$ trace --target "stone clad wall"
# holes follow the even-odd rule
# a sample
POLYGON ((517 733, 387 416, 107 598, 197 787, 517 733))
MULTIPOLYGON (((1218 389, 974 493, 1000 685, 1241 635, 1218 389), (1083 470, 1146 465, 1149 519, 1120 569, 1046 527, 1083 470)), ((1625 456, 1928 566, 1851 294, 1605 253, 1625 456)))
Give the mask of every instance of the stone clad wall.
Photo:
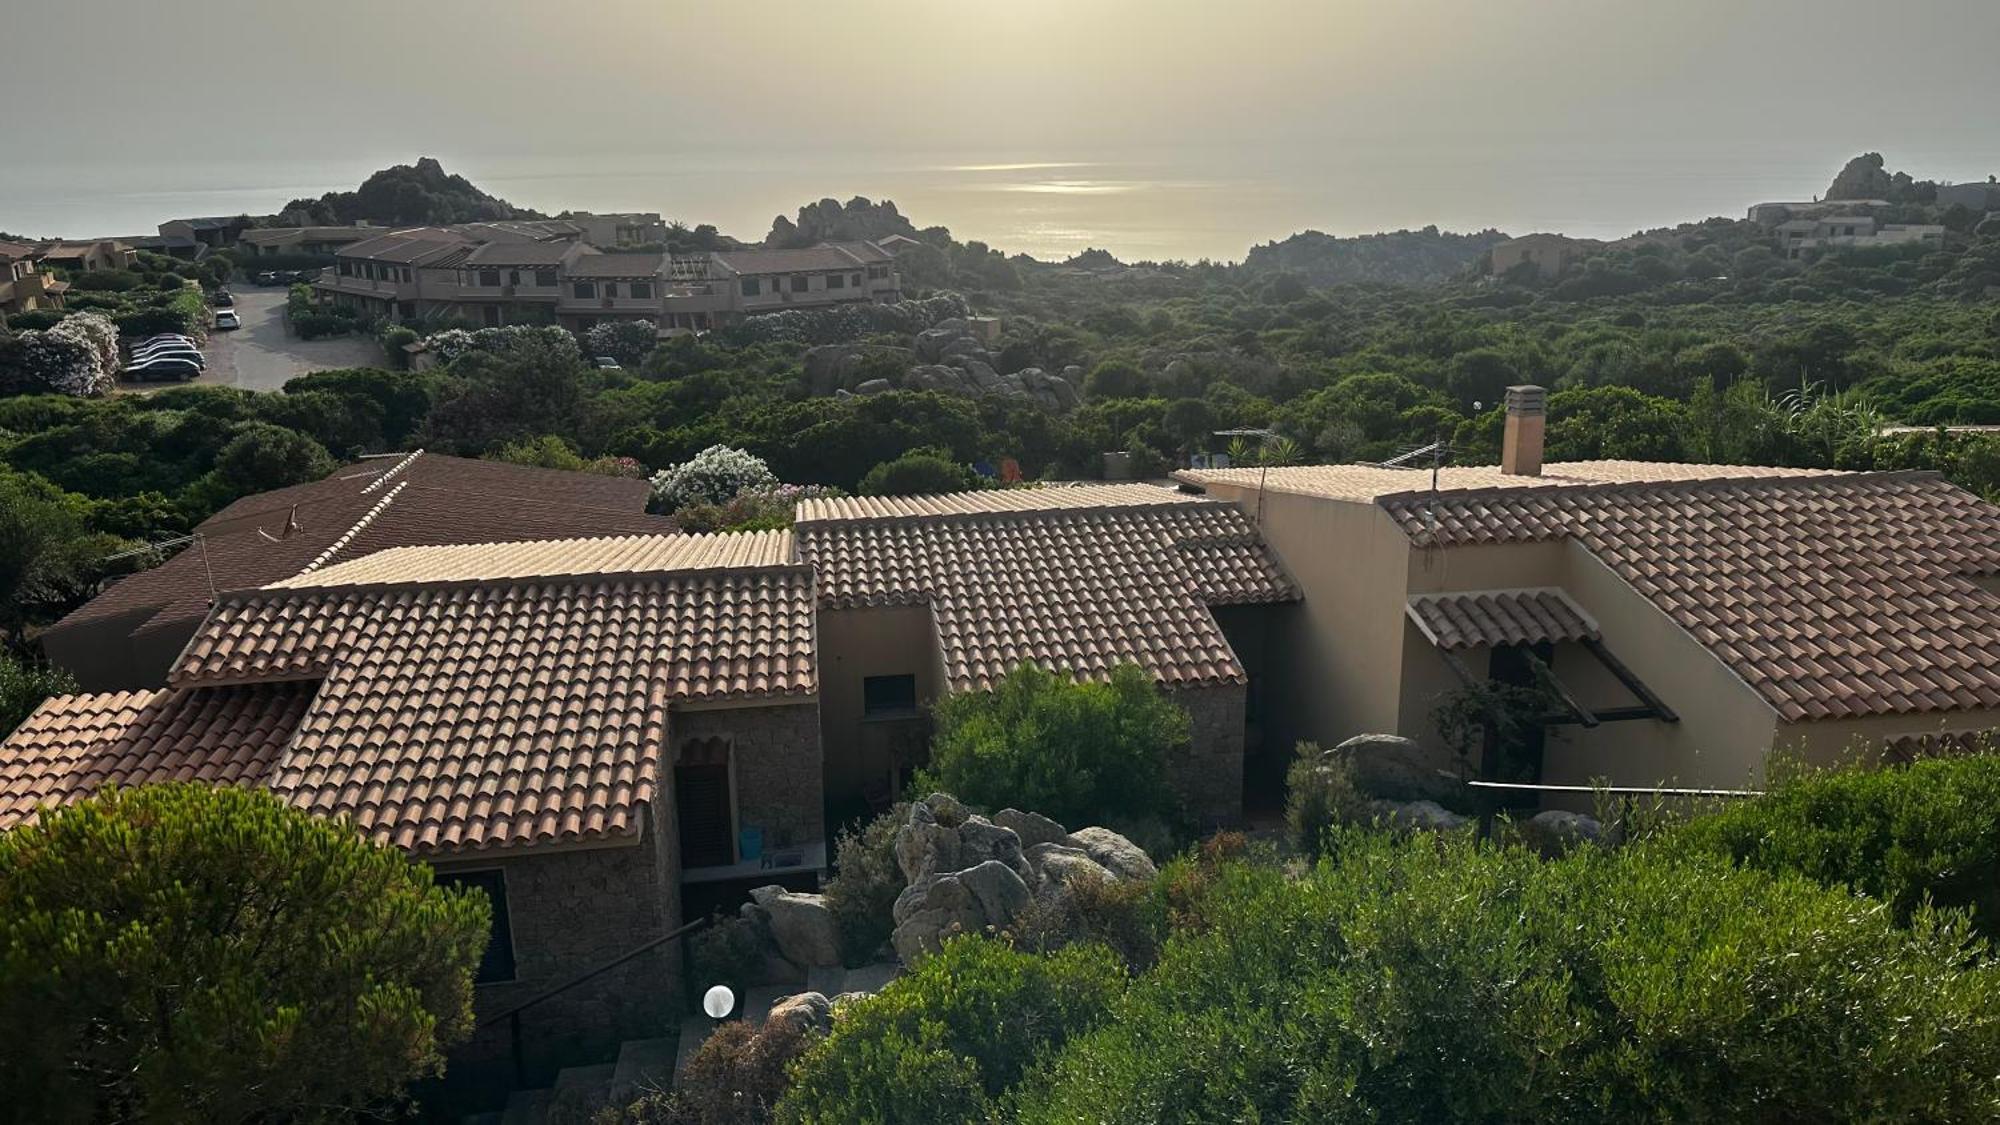
POLYGON ((676 750, 688 740, 722 737, 730 740, 738 827, 762 827, 768 847, 813 842, 825 839, 823 773, 819 707, 812 702, 773 706, 677 711, 670 720, 671 741, 676 750))
MULTIPOLYGON (((475 1009, 481 1020, 633 949, 679 924, 679 868, 665 830, 671 819, 652 809, 641 840, 616 846, 528 852, 516 857, 439 862, 441 872, 500 869, 504 874, 516 970, 515 981, 477 986, 475 1009)), ((562 1067, 612 1060, 622 1040, 666 1035, 682 1013, 680 982, 682 955, 677 943, 669 943, 521 1013, 523 1047, 530 1083, 545 1083, 562 1067)), ((504 1021, 449 1054, 448 1075, 452 1081, 512 1080, 509 1029, 504 1021)))
POLYGON ((1190 714, 1190 745, 1182 756, 1169 762, 1174 781, 1194 816, 1206 822, 1236 822, 1242 817, 1246 691, 1245 684, 1169 689, 1168 696, 1190 714))

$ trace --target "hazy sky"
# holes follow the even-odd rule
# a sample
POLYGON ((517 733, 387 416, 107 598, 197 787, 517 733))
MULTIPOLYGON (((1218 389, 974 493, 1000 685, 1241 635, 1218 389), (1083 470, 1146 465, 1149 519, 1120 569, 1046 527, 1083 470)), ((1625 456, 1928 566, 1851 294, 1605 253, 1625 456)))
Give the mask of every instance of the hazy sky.
POLYGON ((2000 171, 2000 3, 1995 0, 1200 0, 845 0, 841 3, 455 0, 122 0, 0 0, 0 89, 11 109, 0 127, 0 230, 110 234, 209 200, 220 213, 352 185, 370 169, 428 154, 525 206, 651 208, 755 237, 775 212, 820 195, 892 195, 921 222, 948 222, 961 237, 1035 237, 1026 213, 1119 231, 1118 217, 1143 216, 1126 232, 1136 239, 1242 226, 1204 213, 1240 209, 1267 238, 1307 225, 1342 233, 1395 225, 1551 227, 1606 234, 1742 208, 1757 197, 1817 192, 1848 155, 1874 148, 1920 177, 1962 179, 2000 171), (1003 163, 1075 167, 978 171, 968 187, 939 171, 1003 163))

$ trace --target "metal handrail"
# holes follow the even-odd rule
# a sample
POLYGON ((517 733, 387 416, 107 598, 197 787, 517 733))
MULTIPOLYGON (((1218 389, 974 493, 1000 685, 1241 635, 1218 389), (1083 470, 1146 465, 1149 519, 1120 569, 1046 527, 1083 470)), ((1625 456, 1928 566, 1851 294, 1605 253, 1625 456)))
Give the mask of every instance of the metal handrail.
POLYGON ((475 1030, 483 1030, 504 1021, 509 1024, 510 1050, 517 1086, 526 1086, 526 1070, 521 1021, 521 1013, 659 947, 693 932, 711 923, 713 916, 707 916, 685 924, 533 996, 528 999, 479 1021, 475 1030))
POLYGON ((522 1002, 480 1021, 477 1026, 482 1029, 519 1014, 581 984, 671 941, 693 932, 710 923, 712 917, 704 917, 644 943, 616 957, 546 990, 522 1002))

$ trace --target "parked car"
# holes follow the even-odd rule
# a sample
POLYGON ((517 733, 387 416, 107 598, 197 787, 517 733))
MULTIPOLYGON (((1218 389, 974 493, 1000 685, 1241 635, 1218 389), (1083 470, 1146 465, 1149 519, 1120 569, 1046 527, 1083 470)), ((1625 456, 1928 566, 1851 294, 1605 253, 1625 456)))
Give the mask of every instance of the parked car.
POLYGON ((598 356, 593 358, 595 367, 599 369, 618 369, 622 366, 616 358, 608 356, 598 356))
POLYGON ((282 279, 277 271, 261 271, 254 276, 255 283, 261 286, 274 286, 282 283, 282 279))
POLYGON ((227 289, 219 289, 210 294, 209 299, 211 306, 218 308, 233 308, 233 296, 227 289))
POLYGON ((232 330, 240 328, 241 324, 240 319, 233 309, 222 309, 215 313, 214 327, 218 330, 232 330))
POLYGON ((201 349, 195 345, 185 341, 168 340, 143 344, 133 348, 131 354, 134 359, 149 358, 153 356, 167 354, 184 354, 198 356, 202 354, 201 349))
POLYGON ((161 356, 127 365, 122 372, 125 378, 135 381, 170 380, 187 381, 196 377, 204 367, 198 360, 179 356, 161 356))
POLYGON ((199 369, 206 370, 206 359, 201 353, 190 350, 164 349, 145 353, 136 353, 127 364, 128 369, 133 366, 139 366, 159 361, 173 360, 192 363, 199 369))
POLYGON ((146 348, 166 342, 175 342, 184 344, 190 347, 198 347, 200 342, 186 335, 164 333, 149 337, 134 345, 135 350, 146 348))

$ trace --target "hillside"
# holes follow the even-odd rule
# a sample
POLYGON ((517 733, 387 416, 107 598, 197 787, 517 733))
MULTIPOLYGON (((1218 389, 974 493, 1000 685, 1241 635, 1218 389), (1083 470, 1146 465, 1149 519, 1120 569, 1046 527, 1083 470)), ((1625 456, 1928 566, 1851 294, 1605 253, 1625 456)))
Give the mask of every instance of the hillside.
POLYGON ((1252 248, 1242 264, 1249 271, 1283 271, 1295 273, 1310 284, 1325 285, 1358 282, 1429 285, 1447 281, 1508 236, 1494 229, 1468 234, 1439 231, 1434 225, 1415 231, 1405 230, 1352 237, 1336 237, 1314 230, 1252 248))
POLYGON ((480 189, 461 176, 447 173, 437 159, 423 156, 413 165, 397 165, 372 173, 355 191, 326 193, 318 199, 297 199, 288 204, 279 217, 279 225, 342 225, 360 221, 382 224, 413 225, 516 219, 544 218, 539 212, 517 207, 480 189))

